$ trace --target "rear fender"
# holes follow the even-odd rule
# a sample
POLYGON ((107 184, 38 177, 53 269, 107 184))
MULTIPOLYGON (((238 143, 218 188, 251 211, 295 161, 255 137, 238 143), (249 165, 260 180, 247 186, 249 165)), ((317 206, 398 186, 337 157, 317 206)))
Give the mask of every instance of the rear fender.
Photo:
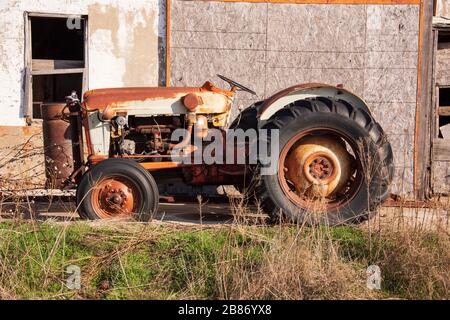
POLYGON ((258 117, 260 121, 260 127, 275 114, 284 107, 296 101, 303 100, 307 98, 322 97, 329 97, 346 101, 356 107, 364 110, 370 114, 372 113, 366 102, 355 94, 345 89, 339 87, 323 84, 309 83, 288 88, 280 92, 265 100, 262 104, 257 107, 258 111, 258 117))

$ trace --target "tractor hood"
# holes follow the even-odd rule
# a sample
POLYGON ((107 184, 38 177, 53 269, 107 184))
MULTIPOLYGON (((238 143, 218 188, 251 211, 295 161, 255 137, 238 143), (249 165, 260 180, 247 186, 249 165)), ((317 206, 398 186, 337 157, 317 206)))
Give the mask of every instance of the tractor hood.
POLYGON ((160 101, 162 104, 164 100, 171 103, 182 101, 187 97, 198 97, 198 103, 199 107, 207 107, 212 96, 222 96, 222 101, 230 101, 234 94, 233 92, 220 89, 216 87, 210 82, 206 82, 202 87, 141 87, 119 88, 98 89, 89 91, 84 94, 84 105, 90 110, 103 110, 108 107, 125 111, 133 106, 140 105, 144 108, 147 102, 150 106, 151 102, 160 101))

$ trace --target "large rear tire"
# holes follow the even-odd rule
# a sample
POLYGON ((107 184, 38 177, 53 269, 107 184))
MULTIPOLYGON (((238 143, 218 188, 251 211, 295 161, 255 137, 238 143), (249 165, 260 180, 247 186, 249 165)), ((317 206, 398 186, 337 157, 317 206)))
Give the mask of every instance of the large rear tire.
MULTIPOLYGON (((229 128, 233 130, 240 130, 246 131, 252 129, 257 130, 258 128, 257 107, 263 103, 263 101, 260 101, 247 108, 240 113, 232 123, 229 128)), ((240 192, 242 196, 253 202, 253 197, 247 197, 249 193, 248 191, 253 189, 254 186, 253 173, 256 172, 256 166, 248 166, 246 172, 248 173, 243 177, 242 182, 234 185, 235 189, 240 192)))
POLYGON ((392 149, 381 127, 367 112, 344 101, 331 98, 311 98, 295 102, 279 111, 263 127, 270 130, 279 130, 279 142, 280 152, 277 174, 261 176, 257 189, 257 193, 262 209, 268 213, 273 220, 286 219, 291 222, 300 223, 336 225, 361 222, 369 218, 389 195, 389 185, 393 177, 393 156, 392 149))
POLYGON ((95 166, 84 175, 77 190, 77 205, 79 214, 83 218, 93 220, 117 218, 127 218, 132 217, 139 221, 147 222, 151 220, 153 216, 157 211, 159 203, 159 192, 155 181, 151 174, 138 164, 131 160, 123 159, 108 159, 95 166))

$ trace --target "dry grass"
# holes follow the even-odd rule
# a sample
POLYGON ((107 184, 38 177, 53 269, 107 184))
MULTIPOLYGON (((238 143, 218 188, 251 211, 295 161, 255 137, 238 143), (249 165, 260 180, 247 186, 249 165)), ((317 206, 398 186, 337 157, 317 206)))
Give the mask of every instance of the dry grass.
POLYGON ((394 224, 380 225, 368 232, 368 226, 328 228, 324 227, 273 226, 236 224, 218 227, 195 227, 162 225, 73 223, 10 221, 0 223, 0 299, 7 299, 185 299, 373 299, 394 298, 417 299, 448 299, 450 245, 448 234, 442 230, 429 230, 400 227, 394 224), (70 265, 79 265, 82 271, 82 290, 72 291, 65 287, 66 267, 70 265), (369 290, 366 286, 366 268, 372 264, 379 265, 382 271, 382 290, 369 290))
MULTIPOLYGON (((208 227, 201 225, 191 227, 165 224, 111 223, 40 222, 21 219, 21 213, 27 209, 33 218, 32 203, 29 198, 12 196, 8 201, 16 202, 13 212, 16 220, 0 220, 0 299, 258 299, 449 299, 450 243, 448 231, 449 204, 440 202, 420 216, 418 209, 399 208, 397 215, 388 221, 378 218, 359 226, 336 228, 280 225, 268 226, 254 216, 261 213, 247 206, 245 201, 232 200, 232 209, 236 219, 233 225, 208 227), (82 273, 82 288, 76 292, 66 287, 66 268, 71 265, 80 266, 82 273), (377 265, 381 268, 382 284, 381 290, 368 290, 366 269, 372 265, 377 265)), ((199 197, 199 212, 206 214, 202 199, 199 197)))
POLYGON ((283 228, 276 231, 275 235, 269 239, 266 248, 262 250, 260 263, 257 268, 248 269, 244 259, 233 259, 234 263, 228 264, 221 264, 220 275, 229 274, 227 281, 222 281, 223 291, 221 297, 229 299, 348 299, 374 296, 365 287, 364 273, 349 262, 343 260, 339 252, 338 245, 330 238, 331 234, 327 234, 319 230, 303 230, 304 234, 299 231, 283 228))

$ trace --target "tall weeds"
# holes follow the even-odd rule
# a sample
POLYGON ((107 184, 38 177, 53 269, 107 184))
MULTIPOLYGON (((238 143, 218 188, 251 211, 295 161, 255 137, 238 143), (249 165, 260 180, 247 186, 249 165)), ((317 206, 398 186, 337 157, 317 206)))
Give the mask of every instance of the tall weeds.
POLYGON ((5 222, 0 224, 0 299, 74 299, 83 298, 106 299, 194 299, 373 299, 394 298, 417 299, 448 299, 450 244, 448 235, 441 231, 401 229, 390 224, 371 232, 371 247, 366 226, 329 228, 323 227, 269 226, 253 226, 235 225, 204 228, 160 225, 146 226, 133 224, 120 226, 88 223, 63 224, 26 222, 5 222), (70 265, 80 266, 82 273, 82 289, 77 292, 66 288, 66 268, 70 265), (369 265, 378 265, 382 273, 382 290, 369 290, 366 285, 367 278, 366 271, 369 265))

